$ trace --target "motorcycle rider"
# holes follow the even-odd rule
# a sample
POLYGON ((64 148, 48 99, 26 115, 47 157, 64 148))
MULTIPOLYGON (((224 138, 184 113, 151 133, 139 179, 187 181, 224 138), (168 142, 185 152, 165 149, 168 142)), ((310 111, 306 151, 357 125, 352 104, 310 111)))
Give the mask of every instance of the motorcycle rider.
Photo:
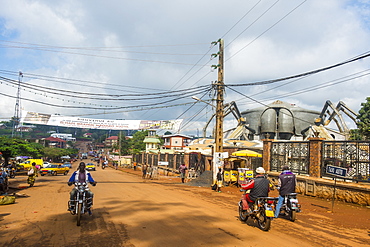
POLYGON ((285 165, 285 166, 282 167, 283 172, 279 175, 278 182, 278 186, 279 194, 278 201, 275 212, 275 218, 278 218, 284 199, 284 196, 291 193, 295 193, 296 185, 296 176, 290 171, 289 167, 285 165))
MULTIPOLYGON (((90 183, 94 186, 96 186, 96 183, 89 172, 85 169, 86 167, 85 163, 84 162, 80 162, 78 169, 72 174, 68 182, 68 186, 70 186, 74 183, 77 182, 82 183, 86 183, 86 187, 88 187, 88 183, 90 183)), ((92 215, 91 207, 93 203, 93 192, 89 190, 86 191, 86 196, 88 200, 88 211, 89 215, 92 215)), ((75 203, 74 201, 77 193, 77 189, 73 188, 70 193, 70 198, 71 202, 70 206, 72 206, 67 210, 69 211, 73 211, 74 209, 75 203)))
POLYGON ((268 179, 267 179, 265 175, 265 171, 263 167, 258 167, 256 170, 256 174, 255 178, 250 181, 249 183, 245 184, 241 184, 242 189, 246 190, 250 189, 250 193, 243 194, 242 202, 243 206, 243 210, 247 210, 249 214, 253 211, 250 208, 258 197, 267 197, 270 190, 270 183, 268 179))
POLYGON ((8 180, 8 175, 4 168, 0 169, 0 195, 5 194, 6 196, 7 192, 8 184, 7 186, 8 180))

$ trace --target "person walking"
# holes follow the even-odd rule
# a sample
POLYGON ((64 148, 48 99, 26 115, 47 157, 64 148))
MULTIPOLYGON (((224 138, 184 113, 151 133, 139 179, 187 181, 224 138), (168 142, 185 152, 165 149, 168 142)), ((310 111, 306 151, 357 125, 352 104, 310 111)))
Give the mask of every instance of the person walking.
POLYGON ((27 173, 28 177, 27 182, 29 185, 29 187, 32 187, 34 185, 35 181, 35 179, 38 175, 38 169, 36 168, 36 164, 37 163, 33 162, 31 167, 29 169, 27 173))
POLYGON ((142 178, 145 179, 146 177, 147 169, 147 165, 144 163, 142 166, 142 178))
POLYGON ((285 195, 292 193, 295 193, 296 185, 297 183, 295 174, 293 174, 288 166, 283 166, 282 169, 283 170, 278 179, 278 187, 279 193, 278 202, 275 211, 275 218, 278 218, 284 199, 285 195))
POLYGON ((185 183, 185 177, 187 168, 185 164, 181 164, 179 167, 180 176, 182 183, 185 183))
POLYGON ((148 179, 152 179, 152 169, 153 171, 152 165, 148 165, 147 172, 147 177, 148 179))
POLYGON ((217 178, 217 192, 221 192, 221 188, 223 184, 223 175, 222 170, 220 167, 216 176, 217 178))

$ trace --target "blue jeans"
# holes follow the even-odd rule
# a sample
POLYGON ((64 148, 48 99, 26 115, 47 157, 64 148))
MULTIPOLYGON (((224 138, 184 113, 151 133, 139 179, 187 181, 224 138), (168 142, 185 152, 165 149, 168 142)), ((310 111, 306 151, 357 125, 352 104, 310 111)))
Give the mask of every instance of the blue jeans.
POLYGON ((284 197, 280 195, 279 196, 278 201, 275 211, 275 218, 278 218, 280 211, 280 210, 282 206, 284 201, 284 197))

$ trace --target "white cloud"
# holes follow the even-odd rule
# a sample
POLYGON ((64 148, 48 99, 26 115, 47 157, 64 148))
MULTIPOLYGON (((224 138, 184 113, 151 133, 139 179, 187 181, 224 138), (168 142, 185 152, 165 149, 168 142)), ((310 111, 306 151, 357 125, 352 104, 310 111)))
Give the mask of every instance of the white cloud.
MULTIPOLYGON (((310 0, 289 14, 300 2, 296 1, 280 1, 267 12, 262 15, 273 3, 264 0, 251 10, 258 1, 208 1, 144 1, 64 1, 60 2, 39 0, 27 1, 14 1, 0 0, 0 55, 4 58, 0 62, 0 70, 16 71, 95 82, 95 87, 85 82, 65 84, 50 81, 42 84, 52 88, 73 90, 79 92, 94 92, 114 94, 136 92, 148 93, 158 90, 174 90, 209 84, 217 79, 217 71, 210 73, 210 65, 217 64, 217 58, 209 63, 210 54, 201 57, 208 51, 211 42, 223 37, 225 41, 225 84, 233 84, 273 79, 301 73, 331 65, 368 51, 370 36, 367 1, 310 0), (5 41, 91 49, 63 49, 63 53, 7 47, 10 46, 26 46, 5 41), (199 65, 208 65, 203 68, 183 64, 194 64, 200 60, 199 65), (112 51, 103 51, 98 47, 104 47, 112 51), (184 56, 178 54, 198 54, 184 56), (240 20, 250 10, 249 14, 240 20)), ((357 112, 368 95, 367 76, 303 94, 298 94, 287 97, 281 96, 312 86, 317 86, 368 68, 368 58, 354 63, 314 75, 280 87, 283 83, 260 86, 234 88, 243 94, 253 98, 266 104, 278 99, 296 104, 307 109, 320 110, 327 99, 335 104, 341 100, 357 112)), ((186 111, 188 106, 154 110, 102 115, 108 117, 131 119, 146 117, 158 119, 173 119, 181 115, 187 121, 196 113, 192 110, 186 111)), ((48 113, 58 112, 73 115, 102 112, 98 110, 84 110, 47 107, 23 100, 21 105, 28 109, 48 113)), ((0 103, 3 110, 0 115, 4 119, 13 115, 15 98, 0 103)), ((58 99, 22 92, 23 97, 34 97, 42 101, 64 104, 58 99)), ((237 100, 241 111, 262 105, 248 100, 237 100)), ((227 89, 225 102, 246 98, 227 89)), ((138 104, 150 104, 154 101, 127 101, 111 103, 123 106, 138 104)), ((2 92, 16 96, 16 88, 2 84, 2 92)), ((85 103, 106 105, 109 101, 99 101, 92 99, 74 99, 85 103)), ((193 132, 200 127, 195 123, 183 131, 193 132)), ((24 78, 28 82, 39 85, 40 82, 24 78)), ((216 45, 209 53, 215 53, 219 49, 216 45)), ((178 102, 191 102, 190 97, 178 102)), ((0 74, 5 77, 18 78, 5 74, 0 74)), ((205 116, 200 122, 208 121, 205 116)))

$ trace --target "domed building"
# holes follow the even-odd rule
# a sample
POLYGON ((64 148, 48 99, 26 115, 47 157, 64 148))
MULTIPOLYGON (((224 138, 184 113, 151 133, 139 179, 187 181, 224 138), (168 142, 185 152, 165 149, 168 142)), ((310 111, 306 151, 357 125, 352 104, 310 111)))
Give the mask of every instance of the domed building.
POLYGON ((283 102, 278 100, 266 106, 244 111, 241 114, 245 122, 245 127, 248 131, 248 139, 250 140, 270 138, 268 139, 287 140, 300 140, 304 139, 311 126, 315 124, 315 120, 320 116, 320 112, 311 110, 304 109, 293 104, 283 102))

